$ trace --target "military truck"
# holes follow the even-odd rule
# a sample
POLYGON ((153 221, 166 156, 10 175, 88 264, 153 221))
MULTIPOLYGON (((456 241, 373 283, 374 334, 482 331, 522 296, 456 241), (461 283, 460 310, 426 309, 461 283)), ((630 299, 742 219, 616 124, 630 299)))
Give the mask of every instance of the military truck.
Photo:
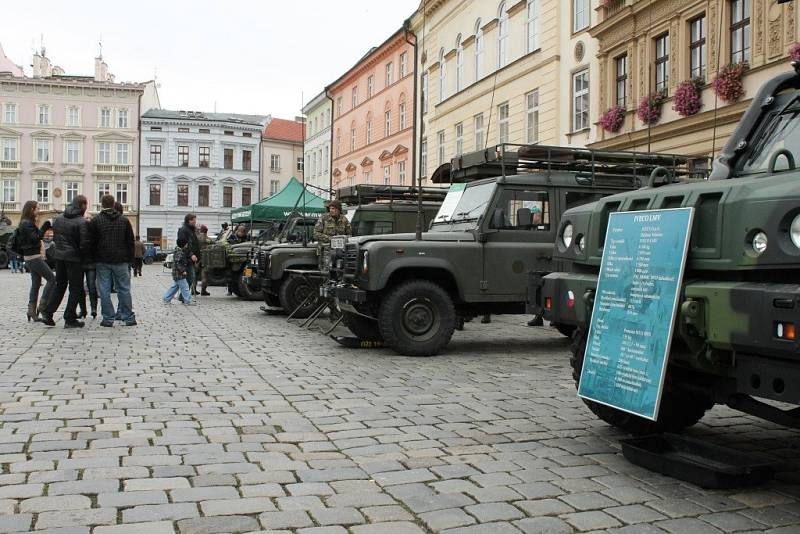
POLYGON ((429 231, 416 238, 414 234, 377 235, 349 239, 344 252, 343 281, 334 291, 346 325, 362 339, 381 340, 398 353, 415 356, 434 356, 448 344, 458 323, 486 314, 522 314, 526 312, 528 272, 553 270, 553 241, 562 213, 570 208, 638 187, 656 168, 663 165, 676 172, 687 163, 682 156, 619 152, 537 145, 501 145, 455 158, 448 168, 438 169, 431 180, 452 181, 451 197, 446 200, 429 231))
POLYGON ((796 72, 783 74, 763 84, 713 166, 709 180, 696 183, 668 183, 610 197, 566 211, 557 232, 555 255, 570 266, 569 271, 547 274, 533 290, 535 303, 548 320, 575 326, 571 362, 576 382, 582 367, 610 212, 679 207, 694 207, 694 219, 674 330, 658 418, 654 422, 595 402, 585 401, 593 413, 608 423, 635 434, 657 431, 679 431, 696 423, 716 403, 786 426, 800 428, 799 409, 785 411, 760 399, 800 405, 800 367, 797 331, 800 321, 800 191, 798 187, 800 151, 800 69, 795 62, 796 72))
MULTIPOLYGON (((417 224, 417 216, 421 201, 422 219, 421 224, 426 227, 436 214, 447 193, 447 189, 439 187, 418 188, 413 186, 379 185, 363 184, 339 189, 336 196, 346 207, 343 214, 350 220, 353 235, 374 235, 413 231, 417 224)), ((308 317, 318 305, 318 299, 308 297, 318 294, 318 289, 327 275, 327 269, 319 266, 319 245, 310 242, 304 243, 278 244, 261 251, 253 263, 258 265, 257 275, 262 280, 265 302, 270 306, 283 308, 285 312, 299 318, 308 317)))
POLYGON ((9 251, 6 250, 8 243, 16 228, 16 226, 12 224, 11 220, 7 218, 3 213, 0 217, 0 269, 4 269, 8 267, 10 259, 9 255, 9 251))

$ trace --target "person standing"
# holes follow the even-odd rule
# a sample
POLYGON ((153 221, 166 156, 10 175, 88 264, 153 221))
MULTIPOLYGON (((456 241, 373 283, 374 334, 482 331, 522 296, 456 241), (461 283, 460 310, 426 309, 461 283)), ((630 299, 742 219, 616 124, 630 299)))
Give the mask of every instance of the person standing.
POLYGON ((333 199, 328 206, 328 212, 322 215, 315 225, 314 230, 314 238, 319 245, 330 244, 330 238, 336 235, 344 235, 351 236, 352 230, 349 220, 342 214, 342 203, 337 199, 333 199))
POLYGON ((187 306, 197 305, 192 299, 189 286, 186 277, 192 262, 188 256, 189 248, 186 241, 182 236, 177 239, 177 245, 173 253, 172 272, 173 284, 166 291, 162 299, 164 304, 170 304, 175 295, 180 291, 183 303, 187 306))
POLYGON ((142 272, 143 260, 145 252, 145 244, 141 241, 140 236, 136 235, 134 243, 133 273, 134 278, 137 276, 142 277, 142 272))
POLYGON ((101 199, 101 212, 93 218, 89 225, 96 268, 98 290, 100 299, 102 320, 100 324, 105 327, 112 327, 117 313, 126 326, 135 326, 137 322, 132 308, 132 299, 130 289, 130 274, 129 267, 133 258, 134 246, 134 234, 130 223, 115 207, 115 198, 110 195, 104 195, 101 199), (111 298, 111 290, 112 280, 117 292, 119 309, 115 310, 111 298))
POLYGON ((38 202, 30 200, 24 204, 20 221, 15 238, 15 244, 20 258, 26 261, 31 277, 31 287, 29 293, 27 316, 28 321, 40 321, 38 313, 45 310, 48 302, 51 297, 55 287, 55 275, 45 260, 43 238, 44 234, 50 229, 51 225, 49 221, 45 222, 41 228, 37 227, 38 213, 38 202), (46 285, 42 294, 41 300, 37 306, 42 279, 46 279, 46 285))
POLYGON ((186 278, 189 288, 193 285, 195 278, 195 265, 199 260, 200 252, 200 248, 196 232, 196 215, 193 213, 188 213, 184 218, 184 223, 178 231, 177 239, 182 240, 186 242, 187 252, 189 260, 186 278))
MULTIPOLYGON (((202 251, 213 244, 213 242, 208 236, 208 227, 205 225, 201 225, 199 230, 198 241, 201 253, 199 257, 201 261, 198 264, 199 278, 201 282, 201 290, 200 295, 205 296, 209 296, 210 294, 207 290, 207 266, 202 261, 202 251)), ((195 282, 192 293, 197 294, 196 290, 197 280, 195 282)))
MULTIPOLYGON (((88 296, 91 313, 93 319, 97 317, 97 313, 98 295, 96 281, 96 269, 93 257, 91 253, 83 262, 83 267, 85 279, 85 284, 83 294, 79 304, 81 312, 80 316, 84 318, 87 316, 87 296, 88 296)), ((92 217, 86 214, 87 223, 91 221, 92 217)))
POLYGON ((69 294, 63 317, 65 321, 64 328, 80 328, 84 326, 83 322, 78 320, 77 313, 78 302, 83 293, 83 281, 84 277, 83 262, 91 253, 91 242, 87 223, 84 217, 88 204, 86 197, 82 195, 77 195, 63 213, 56 218, 53 225, 56 267, 56 281, 55 288, 48 302, 45 311, 41 313, 43 323, 49 326, 55 326, 53 316, 60 305, 68 288, 69 294))

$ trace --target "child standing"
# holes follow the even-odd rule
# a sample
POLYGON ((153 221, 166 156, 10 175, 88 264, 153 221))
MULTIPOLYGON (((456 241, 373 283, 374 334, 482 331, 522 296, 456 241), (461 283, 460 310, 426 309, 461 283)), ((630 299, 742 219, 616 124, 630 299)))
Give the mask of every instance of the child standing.
POLYGON ((181 237, 177 240, 177 245, 173 253, 172 273, 173 283, 163 296, 163 300, 164 304, 170 304, 175 295, 180 291, 184 305, 192 306, 196 304, 192 299, 187 278, 187 273, 189 266, 189 256, 187 246, 187 242, 185 238, 181 237))

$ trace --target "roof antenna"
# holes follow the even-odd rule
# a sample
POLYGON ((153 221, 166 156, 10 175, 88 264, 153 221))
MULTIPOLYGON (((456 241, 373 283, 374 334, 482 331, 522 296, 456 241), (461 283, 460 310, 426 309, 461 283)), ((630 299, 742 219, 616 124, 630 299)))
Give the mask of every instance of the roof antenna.
MULTIPOLYGON (((719 76, 721 51, 723 13, 722 6, 719 4, 718 37, 716 47, 716 76, 719 76)), ((714 112, 713 121, 712 138, 711 163, 712 169, 715 156, 716 144, 717 119, 718 117, 718 96, 716 91, 714 91, 714 112)))
POLYGON ((103 56, 102 47, 103 49, 102 38, 102 34, 100 34, 99 39, 98 45, 99 47, 99 54, 98 58, 102 60, 103 56))
MULTIPOLYGON (((301 216, 303 219, 303 247, 307 247, 308 232, 306 224, 305 226, 306 208, 306 173, 307 169, 305 167, 305 139, 306 129, 305 122, 301 123, 302 142, 301 157, 303 162, 302 167, 302 182, 303 186, 302 191, 303 208, 301 216)), ((300 116, 303 117, 304 99, 304 95, 301 89, 301 101, 300 116)))

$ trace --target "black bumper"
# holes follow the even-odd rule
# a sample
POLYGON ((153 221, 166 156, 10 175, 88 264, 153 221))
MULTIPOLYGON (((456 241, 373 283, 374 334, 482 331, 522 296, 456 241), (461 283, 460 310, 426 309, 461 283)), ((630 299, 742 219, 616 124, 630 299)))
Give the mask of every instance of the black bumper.
POLYGON ((340 286, 335 289, 335 295, 338 301, 347 304, 361 304, 367 302, 367 291, 356 288, 344 286, 340 286))

